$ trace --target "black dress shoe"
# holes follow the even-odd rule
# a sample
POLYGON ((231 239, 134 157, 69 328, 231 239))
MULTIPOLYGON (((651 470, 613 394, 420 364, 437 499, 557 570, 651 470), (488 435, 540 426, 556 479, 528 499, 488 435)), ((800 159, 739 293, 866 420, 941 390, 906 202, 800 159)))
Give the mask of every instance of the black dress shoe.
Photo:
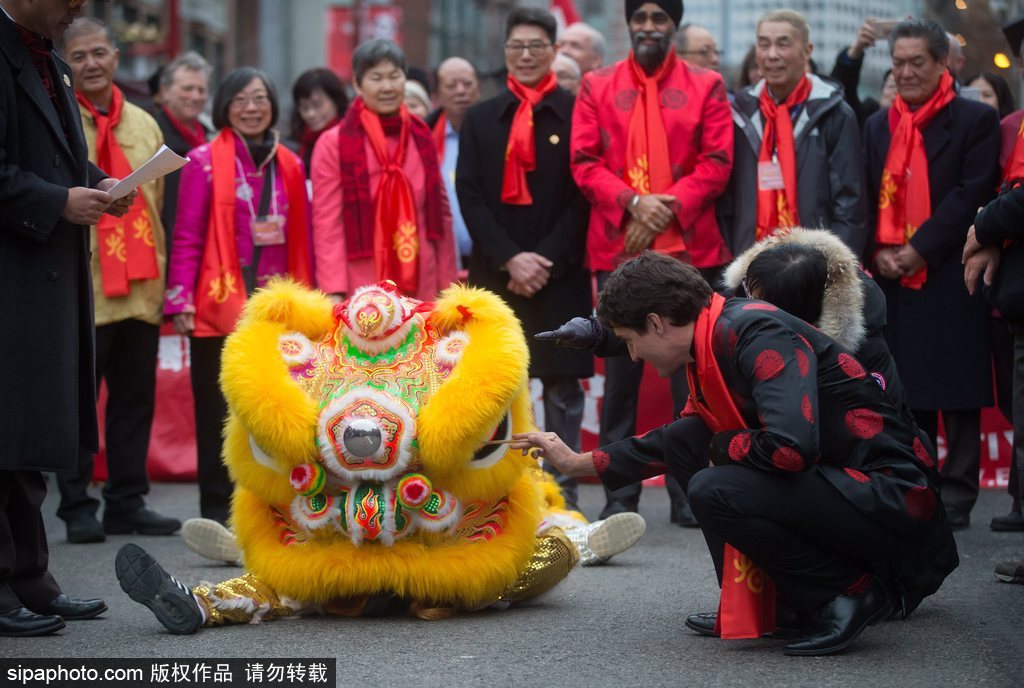
POLYGON ((604 520, 615 514, 631 512, 638 512, 638 504, 634 502, 629 502, 614 500, 609 500, 604 508, 600 513, 598 520, 604 520))
POLYGON ((699 524, 693 513, 688 501, 672 505, 670 519, 671 522, 685 528, 698 528, 699 524))
POLYGON ((82 600, 70 598, 66 594, 62 593, 44 606, 30 609, 35 613, 43 615, 54 615, 59 616, 66 620, 83 620, 95 618, 107 610, 107 606, 102 599, 92 599, 82 600))
POLYGON ((81 516, 72 519, 67 522, 67 538, 69 543, 74 543, 78 544, 103 542, 106 538, 103 526, 100 523, 93 515, 81 516))
POLYGON ((195 632, 202 623, 202 614, 196 601, 189 589, 170 575, 147 553, 135 544, 127 544, 120 549, 116 557, 115 571, 121 587, 132 599, 148 607, 172 634, 190 634, 195 632))
POLYGON ((1012 511, 1004 516, 998 516, 993 518, 990 523, 990 528, 994 531, 1005 532, 1024 531, 1024 514, 1020 511, 1012 511))
POLYGON ((51 634, 66 627, 64 621, 60 616, 50 615, 41 615, 33 612, 24 607, 20 607, 13 610, 0 614, 0 637, 22 637, 39 636, 51 634))
MULTIPOLYGON (((783 606, 777 608, 776 626, 773 632, 764 634, 776 638, 786 638, 798 636, 802 629, 806 628, 809 620, 805 615, 783 606)), ((699 613, 688 616, 684 623, 690 629, 701 635, 711 637, 717 637, 721 635, 715 630, 718 617, 718 613, 699 613)))
POLYGON ((103 527, 107 534, 171 535, 180 529, 181 524, 179 520, 161 515, 147 508, 143 507, 135 511, 124 514, 104 514, 103 527))
POLYGON ((808 635, 786 645, 784 651, 785 655, 806 656, 816 656, 827 655, 839 652, 850 646, 865 628, 887 618, 892 613, 892 606, 881 586, 876 579, 863 593, 855 595, 839 595, 823 607, 819 613, 817 622, 808 635))
POLYGON ((957 531, 964 530, 968 528, 970 524, 970 519, 969 512, 965 512, 957 509, 947 507, 947 521, 952 531, 957 531))

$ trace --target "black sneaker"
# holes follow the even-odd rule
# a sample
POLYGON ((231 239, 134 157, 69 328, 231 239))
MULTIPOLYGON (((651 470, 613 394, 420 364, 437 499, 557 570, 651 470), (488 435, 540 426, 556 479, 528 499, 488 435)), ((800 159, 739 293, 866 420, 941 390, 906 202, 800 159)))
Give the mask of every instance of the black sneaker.
POLYGON ((166 629, 175 634, 190 634, 195 632, 202 623, 202 614, 196 601, 188 588, 169 574, 143 549, 133 544, 126 544, 118 552, 115 562, 115 571, 122 590, 134 600, 149 608, 166 629))
POLYGON ((103 529, 107 534, 171 535, 180 529, 182 523, 177 519, 164 516, 143 506, 132 512, 121 514, 104 514, 103 523, 103 529))

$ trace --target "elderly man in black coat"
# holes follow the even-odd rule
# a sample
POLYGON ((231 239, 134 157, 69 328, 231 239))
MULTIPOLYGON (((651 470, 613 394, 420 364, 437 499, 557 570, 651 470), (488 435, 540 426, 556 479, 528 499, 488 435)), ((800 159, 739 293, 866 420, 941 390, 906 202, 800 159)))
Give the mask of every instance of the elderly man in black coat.
MULTIPOLYGON (((474 242, 469 265, 469 283, 492 290, 505 298, 522 322, 526 333, 553 329, 573 315, 593 309, 589 273, 584 264, 588 207, 570 175, 570 128, 574 97, 556 85, 550 68, 555 56, 555 20, 547 11, 525 8, 514 10, 508 17, 505 50, 509 76, 509 89, 469 110, 462 125, 456 184, 462 214, 474 242), (530 136, 515 139, 533 149, 533 166, 521 162, 517 152, 505 163, 509 138, 526 131, 530 136), (517 178, 517 169, 526 183, 517 199, 503 193, 503 182, 517 178)), ((542 379, 546 429, 559 433, 570 445, 579 447, 584 398, 579 379, 593 375, 593 357, 589 353, 530 343, 530 376, 542 379)), ((575 505, 576 481, 560 481, 567 500, 575 505)))
POLYGON ((940 26, 931 20, 906 20, 897 25, 890 36, 894 76, 899 94, 892 107, 873 114, 865 125, 865 146, 874 233, 873 269, 888 302, 887 339, 919 424, 935 441, 938 412, 942 412, 949 454, 942 470, 942 496, 953 528, 966 528, 979 488, 980 409, 992 404, 989 308, 980 294, 970 295, 964 288, 960 259, 968 229, 978 208, 990 200, 997 185, 1000 135, 997 113, 990 107, 955 95, 947 69, 948 39, 940 26), (928 174, 914 174, 915 160, 923 161, 919 170, 928 174), (897 229, 898 237, 886 233, 887 226, 897 229))
POLYGON ((41 471, 73 470, 81 452, 97 450, 92 309, 88 228, 105 212, 123 216, 134 199, 134 193, 115 203, 107 192, 116 182, 89 162, 68 65, 52 54, 53 40, 60 36, 86 4, 55 0, 0 0, 0 179, 0 359, 0 379, 5 390, 0 400, 0 521, 0 636, 35 636, 63 629, 65 620, 93 618, 107 609, 102 600, 76 600, 65 595, 48 571, 48 550, 40 507, 47 491, 41 471))

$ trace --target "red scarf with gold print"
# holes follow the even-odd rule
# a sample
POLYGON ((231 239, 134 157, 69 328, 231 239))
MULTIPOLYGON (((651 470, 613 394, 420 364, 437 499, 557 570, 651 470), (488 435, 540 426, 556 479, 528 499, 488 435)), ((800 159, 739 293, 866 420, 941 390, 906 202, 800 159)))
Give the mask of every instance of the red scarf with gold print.
POLYGON ((557 88, 557 81, 553 72, 549 72, 535 88, 527 87, 510 75, 507 79, 507 86, 520 102, 514 114, 506 147, 501 199, 505 203, 512 205, 531 205, 533 201, 532 196, 526 181, 526 173, 536 169, 536 156, 533 117, 533 110, 546 96, 557 88))
MULTIPOLYGON (((883 170, 880 188, 876 234, 877 244, 881 246, 904 246, 930 216, 931 212, 928 166, 922 131, 935 116, 955 98, 952 76, 946 71, 941 76, 938 88, 926 102, 914 111, 898 94, 888 114, 891 140, 883 170)), ((927 265, 914 274, 901 277, 901 286, 912 289, 921 289, 927 279, 927 265)))
POLYGON ((442 111, 434 125, 432 131, 432 135, 437 151, 439 165, 443 165, 446 145, 446 134, 447 120, 445 112, 442 111))
MULTIPOLYGON (((154 229, 145 198, 139 193, 127 213, 121 217, 102 214, 97 224, 101 278, 104 295, 108 297, 121 297, 130 294, 130 281, 153 279, 160 277, 154 242, 154 229)), ((114 130, 120 122, 124 103, 124 96, 118 86, 114 86, 109 111, 103 115, 81 92, 76 92, 77 101, 92 115, 97 130, 96 145, 96 165, 115 178, 122 179, 133 171, 116 137, 114 130)))
POLYGON ((756 236, 758 241, 772 234, 778 229, 799 226, 797 172, 794 135, 791 108, 805 103, 811 92, 811 81, 805 75, 783 102, 777 104, 771 96, 767 84, 762 88, 759 99, 760 112, 763 123, 763 134, 758 159, 759 165, 777 162, 781 170, 784 189, 762 189, 759 181, 757 195, 757 213, 756 236))
MULTIPOLYGON (((671 74, 678 62, 674 51, 669 51, 667 57, 653 74, 647 75, 631 51, 628 58, 628 63, 638 93, 632 108, 627 130, 625 175, 624 180, 634 192, 640 195, 665 192, 672 186, 673 181, 667 136, 661 112, 659 82, 671 74)), ((656 236, 651 247, 655 251, 667 253, 677 253, 687 250, 679 232, 672 232, 670 227, 656 236)))
POLYGON ((409 111, 403 103, 399 114, 401 131, 398 136, 398 145, 393 155, 389 155, 387 139, 379 116, 364 105, 359 112, 359 120, 381 169, 381 180, 374 199, 374 251, 377 281, 392 280, 404 294, 416 294, 419 287, 419 234, 412 187, 403 169, 409 140, 409 111))
MULTIPOLYGON (((751 560, 727 543, 725 547, 722 583, 717 629, 723 639, 757 638, 775 628, 775 584, 751 560)), ((747 425, 732 399, 714 355, 712 339, 715 325, 727 301, 717 293, 712 295, 710 305, 698 316, 694 332, 694 362, 685 366, 690 391, 690 401, 700 417, 713 432, 744 429, 747 425)))
POLYGON ((1021 184, 1024 180, 1024 120, 1022 122, 1018 132, 1011 155, 1006 162, 1001 186, 1000 193, 1003 193, 1021 184))
MULTIPOLYGON (((195 337, 226 336, 234 330, 246 299, 245 286, 237 250, 236 203, 236 153, 235 134, 226 127, 211 143, 213 186, 209 228, 200 269, 195 299, 195 337)), ((286 223, 287 272, 289 277, 309 287, 313 286, 306 206, 306 186, 299 159, 283 146, 277 145, 274 155, 280 172, 288 204, 286 223)))

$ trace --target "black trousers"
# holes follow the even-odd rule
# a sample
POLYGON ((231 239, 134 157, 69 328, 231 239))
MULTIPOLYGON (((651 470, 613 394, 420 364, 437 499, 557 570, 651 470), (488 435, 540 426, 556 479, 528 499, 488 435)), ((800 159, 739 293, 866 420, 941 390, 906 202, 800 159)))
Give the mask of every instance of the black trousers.
POLYGON ((61 593, 61 589, 48 570, 48 547, 41 507, 46 495, 46 484, 40 471, 0 471, 0 614, 23 606, 42 607, 61 593))
MULTIPOLYGON (((581 427, 584 411, 585 397, 579 378, 564 376, 549 376, 540 378, 543 386, 543 405, 545 416, 545 430, 556 433, 569 447, 578 452, 581 444, 581 427)), ((564 475, 546 461, 543 468, 554 477, 560 488, 569 509, 578 509, 578 480, 564 475)))
POLYGON ((701 525, 721 583, 723 572, 723 549, 726 541, 754 561, 775 581, 781 601, 798 610, 812 610, 842 593, 870 569, 869 562, 893 559, 905 553, 914 543, 895 535, 857 510, 815 469, 796 474, 774 474, 739 465, 709 467, 697 472, 689 482, 688 494, 693 511, 701 525))
MULTIPOLYGON (((941 497, 946 509, 968 514, 978 499, 981 450, 980 435, 981 430, 980 409, 941 411, 947 439, 947 455, 940 473, 942 478, 941 497)), ((913 410, 913 414, 919 427, 927 433, 933 444, 937 448, 938 412, 913 410)))
POLYGON ((195 409, 198 479, 200 496, 200 512, 203 517, 226 523, 230 512, 230 503, 233 487, 227 469, 222 460, 223 430, 228 414, 227 404, 219 384, 222 351, 225 337, 190 337, 191 380, 195 409))
MULTIPOLYGON (((600 414, 600 425, 598 445, 603 447, 636 434, 637 408, 644 364, 635 362, 627 355, 604 358, 605 377, 604 392, 600 414)), ((608 505, 617 502, 634 511, 637 507, 642 489, 641 482, 613 491, 604 488, 608 505)), ((673 401, 673 417, 677 417, 684 406, 689 393, 684 369, 680 369, 670 379, 670 388, 673 401)), ((686 502, 685 492, 671 475, 666 475, 666 485, 672 505, 678 505, 686 502)), ((597 286, 600 293, 611 272, 598 271, 597 276, 597 286)))
MULTIPOLYGON (((106 407, 105 430, 108 476, 102 491, 106 514, 121 515, 133 512, 144 506, 143 496, 150 490, 146 463, 154 410, 157 353, 159 345, 159 327, 139 320, 129 319, 96 328, 96 373, 97 385, 103 378, 107 381, 108 396, 106 407)), ((84 515, 95 516, 99 501, 90 496, 87 489, 92 479, 94 455, 86 450, 81 450, 76 471, 56 474, 61 497, 58 516, 67 522, 84 515)))
POLYGON ((1013 339, 1012 400, 1013 445, 1008 490, 1017 505, 1024 496, 1024 324, 1021 329, 1015 332, 1013 339))

